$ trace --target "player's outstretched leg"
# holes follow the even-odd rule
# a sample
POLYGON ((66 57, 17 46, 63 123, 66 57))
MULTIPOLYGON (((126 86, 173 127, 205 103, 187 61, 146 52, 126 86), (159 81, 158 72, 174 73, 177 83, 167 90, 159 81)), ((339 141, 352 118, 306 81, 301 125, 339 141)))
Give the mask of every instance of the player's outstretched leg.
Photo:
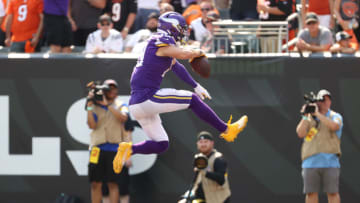
POLYGON ((169 141, 161 141, 147 140, 133 145, 131 142, 126 142, 120 143, 118 149, 117 148, 117 153, 113 161, 113 169, 115 173, 120 173, 125 163, 130 157, 131 155, 138 154, 160 154, 164 152, 168 149, 169 143, 169 141))
POLYGON ((133 144, 129 142, 127 144, 126 142, 120 143, 118 148, 113 150, 118 152, 117 153, 114 159, 113 164, 113 168, 115 173, 120 173, 123 166, 130 156, 136 154, 160 154, 164 152, 168 149, 169 143, 167 134, 161 123, 161 120, 158 114, 144 118, 138 120, 146 134, 151 140, 147 140, 136 144, 133 144))
POLYGON ((232 117, 231 116, 227 124, 223 122, 209 106, 205 103, 195 94, 193 94, 192 97, 189 108, 200 118, 221 132, 221 137, 225 139, 225 140, 232 143, 237 136, 246 126, 248 121, 248 117, 246 115, 242 116, 239 120, 233 123, 231 123, 231 121, 232 117))

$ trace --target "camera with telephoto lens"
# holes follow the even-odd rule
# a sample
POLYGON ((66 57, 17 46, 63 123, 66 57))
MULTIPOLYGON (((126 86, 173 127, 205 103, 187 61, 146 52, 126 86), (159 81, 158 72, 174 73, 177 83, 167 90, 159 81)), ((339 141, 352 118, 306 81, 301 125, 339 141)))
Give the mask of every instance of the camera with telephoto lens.
POLYGON ((200 169, 205 169, 208 165, 208 158, 203 154, 196 154, 194 158, 194 164, 193 162, 195 168, 202 170, 200 169))
POLYGON ((87 86, 89 88, 89 92, 92 92, 94 96, 91 98, 88 99, 94 102, 94 104, 97 104, 98 101, 103 101, 103 97, 106 92, 109 91, 110 91, 110 89, 109 85, 103 84, 102 85, 100 81, 93 82, 95 81, 92 81, 88 83, 87 86))
POLYGON ((312 92, 308 93, 310 94, 304 94, 305 105, 306 105, 302 112, 300 113, 303 114, 314 113, 316 108, 315 103, 319 101, 319 100, 316 95, 312 92))

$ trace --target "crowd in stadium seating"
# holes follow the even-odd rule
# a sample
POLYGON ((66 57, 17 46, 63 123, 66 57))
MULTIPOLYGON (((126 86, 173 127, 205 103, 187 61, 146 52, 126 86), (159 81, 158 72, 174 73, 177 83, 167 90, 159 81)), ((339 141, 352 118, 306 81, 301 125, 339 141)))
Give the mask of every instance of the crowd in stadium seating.
MULTIPOLYGON (((10 52, 36 52, 67 53, 81 51, 88 53, 118 53, 127 52, 138 53, 144 45, 147 39, 155 30, 158 16, 162 13, 169 11, 176 11, 182 13, 190 28, 190 43, 208 52, 213 49, 218 53, 224 53, 224 46, 229 46, 223 43, 214 48, 213 37, 213 21, 228 19, 235 21, 285 21, 290 14, 297 12, 301 15, 301 22, 293 21, 289 22, 289 40, 298 38, 294 51, 304 51, 319 52, 326 51, 352 53, 358 50, 358 42, 360 38, 359 17, 359 2, 354 0, 297 0, 284 0, 280 1, 274 0, 128 0, 0 0, 0 46, 9 47, 4 49, 10 52), (313 14, 313 20, 306 19, 309 12, 313 14), (304 25, 303 30, 299 30, 299 25, 304 25), (297 10, 297 3, 300 10, 297 10), (112 43, 113 39, 117 43, 112 43), (119 45, 115 49, 115 44, 119 45)), ((261 52, 276 52, 278 44, 271 41, 276 35, 269 35, 259 38, 261 52)))

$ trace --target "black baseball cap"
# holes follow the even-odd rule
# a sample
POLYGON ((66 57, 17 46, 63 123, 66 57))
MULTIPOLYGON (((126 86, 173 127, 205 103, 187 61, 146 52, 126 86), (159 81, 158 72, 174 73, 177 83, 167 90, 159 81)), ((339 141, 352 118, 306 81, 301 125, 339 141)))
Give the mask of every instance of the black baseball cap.
POLYGON ((104 81, 103 84, 106 85, 110 85, 108 86, 112 85, 116 87, 118 87, 118 83, 114 80, 112 79, 108 79, 104 81))
POLYGON ((214 11, 209 11, 207 14, 207 19, 211 21, 216 21, 220 19, 220 16, 214 11))
POLYGON ((305 23, 307 24, 311 22, 318 22, 319 20, 317 15, 315 15, 317 14, 313 12, 309 12, 309 14, 308 12, 305 19, 305 23))
POLYGON ((352 38, 352 36, 348 34, 348 33, 344 31, 341 31, 337 33, 336 34, 335 38, 338 43, 339 41, 352 38))
POLYGON ((148 20, 153 19, 158 19, 159 18, 159 14, 157 12, 153 12, 149 14, 148 19, 148 20))
POLYGON ((199 133, 197 137, 198 142, 200 140, 201 140, 205 139, 213 141, 214 140, 212 134, 206 131, 203 131, 199 133))
POLYGON ((103 16, 102 14, 99 18, 98 22, 101 23, 105 22, 112 23, 111 17, 109 15, 105 14, 103 16))

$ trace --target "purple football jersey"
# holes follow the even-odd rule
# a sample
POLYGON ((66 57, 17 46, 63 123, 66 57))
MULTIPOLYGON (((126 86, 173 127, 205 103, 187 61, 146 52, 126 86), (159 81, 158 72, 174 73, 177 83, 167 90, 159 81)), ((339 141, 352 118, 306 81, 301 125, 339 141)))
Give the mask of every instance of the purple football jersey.
POLYGON ((160 57, 156 55, 156 53, 159 47, 167 46, 176 44, 174 39, 170 36, 162 33, 156 33, 149 39, 147 45, 144 49, 142 55, 138 59, 136 66, 134 68, 131 78, 131 96, 129 104, 135 104, 143 102, 148 99, 155 94, 156 91, 160 89, 161 82, 166 73, 171 69, 172 57, 160 57))

